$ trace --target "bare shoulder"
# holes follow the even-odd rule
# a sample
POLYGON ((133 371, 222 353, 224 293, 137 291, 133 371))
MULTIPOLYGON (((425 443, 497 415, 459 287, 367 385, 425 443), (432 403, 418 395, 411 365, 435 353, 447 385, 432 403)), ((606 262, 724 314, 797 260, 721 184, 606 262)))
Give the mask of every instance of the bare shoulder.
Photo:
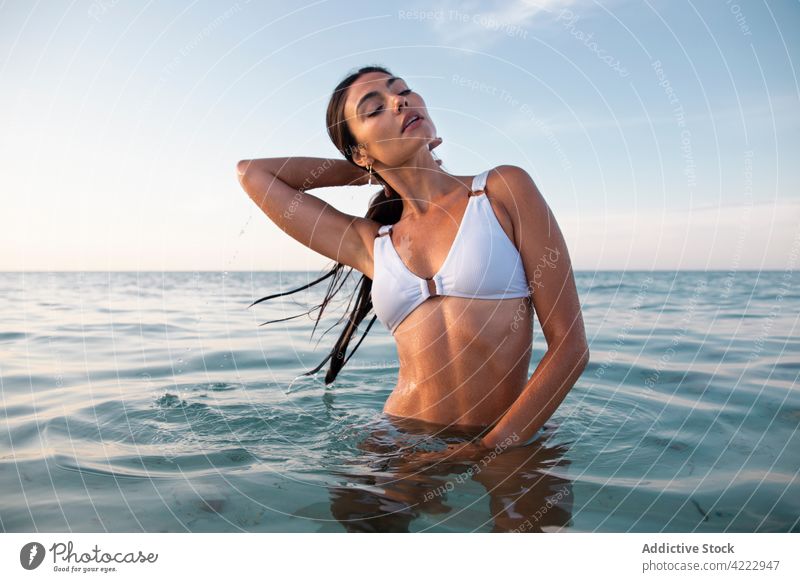
POLYGON ((518 166, 512 165, 499 165, 491 170, 487 179, 487 190, 492 194, 502 203, 506 211, 513 216, 519 216, 522 211, 539 211, 546 212, 547 206, 545 201, 534 181, 526 170, 518 166))

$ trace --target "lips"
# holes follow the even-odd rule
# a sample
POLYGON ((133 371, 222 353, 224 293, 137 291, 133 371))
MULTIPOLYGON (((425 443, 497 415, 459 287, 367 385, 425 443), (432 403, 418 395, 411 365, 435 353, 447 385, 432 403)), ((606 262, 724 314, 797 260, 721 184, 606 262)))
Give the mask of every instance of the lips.
POLYGON ((404 131, 413 125, 414 126, 420 122, 423 118, 420 114, 412 113, 407 115, 404 119, 402 128, 401 133, 406 132, 404 131))

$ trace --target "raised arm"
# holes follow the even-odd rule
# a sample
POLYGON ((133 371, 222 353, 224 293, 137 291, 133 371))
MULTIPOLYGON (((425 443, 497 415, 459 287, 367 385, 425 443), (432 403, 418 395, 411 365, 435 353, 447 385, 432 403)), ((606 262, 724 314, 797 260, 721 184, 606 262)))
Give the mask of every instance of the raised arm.
POLYGON ((343 159, 337 159, 309 157, 279 157, 244 160, 237 163, 237 174, 241 176, 249 172, 258 171, 270 173, 292 188, 308 190, 315 188, 351 185, 367 185, 368 173, 362 169, 343 159))
POLYGON ((240 183, 249 196, 273 222, 298 242, 329 258, 354 268, 372 277, 372 264, 371 247, 378 225, 375 221, 341 212, 305 190, 322 187, 366 184, 367 173, 345 160, 321 158, 296 157, 292 158, 269 158, 238 161, 237 172, 240 183))

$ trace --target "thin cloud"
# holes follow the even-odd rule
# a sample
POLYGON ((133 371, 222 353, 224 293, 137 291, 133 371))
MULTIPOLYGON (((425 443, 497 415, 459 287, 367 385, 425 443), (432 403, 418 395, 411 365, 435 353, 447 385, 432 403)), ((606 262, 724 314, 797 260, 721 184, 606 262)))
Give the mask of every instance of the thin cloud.
POLYGON ((454 45, 475 50, 484 49, 496 43, 516 38, 523 39, 527 38, 531 28, 539 21, 547 19, 562 9, 577 5, 579 0, 545 0, 531 1, 517 0, 512 2, 499 2, 494 4, 494 8, 487 10, 486 3, 474 2, 444 2, 432 7, 425 8, 426 11, 432 11, 434 15, 429 21, 440 42, 446 45, 454 45))

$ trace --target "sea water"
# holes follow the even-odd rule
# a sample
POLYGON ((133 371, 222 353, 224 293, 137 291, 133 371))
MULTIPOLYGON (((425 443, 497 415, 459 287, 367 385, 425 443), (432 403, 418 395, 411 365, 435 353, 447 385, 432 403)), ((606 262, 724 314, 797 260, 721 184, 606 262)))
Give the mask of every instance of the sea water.
MULTIPOLYGON (((592 361, 551 419, 530 444, 462 463, 413 464, 413 451, 440 451, 453 437, 395 425, 380 412, 399 374, 393 337, 377 322, 333 384, 323 384, 325 367, 315 376, 302 376, 325 359, 339 335, 356 272, 328 306, 312 338, 311 334, 328 279, 308 290, 247 307, 254 299, 307 284, 320 272, 45 272, 0 274, 0 531, 11 532, 433 531, 800 532, 800 392, 797 387, 800 370, 800 276, 791 272, 683 272, 580 272, 576 274, 592 361), (261 327, 261 323, 310 311, 307 315, 261 327)), ((546 340, 536 325, 531 374, 546 349, 546 340)))

